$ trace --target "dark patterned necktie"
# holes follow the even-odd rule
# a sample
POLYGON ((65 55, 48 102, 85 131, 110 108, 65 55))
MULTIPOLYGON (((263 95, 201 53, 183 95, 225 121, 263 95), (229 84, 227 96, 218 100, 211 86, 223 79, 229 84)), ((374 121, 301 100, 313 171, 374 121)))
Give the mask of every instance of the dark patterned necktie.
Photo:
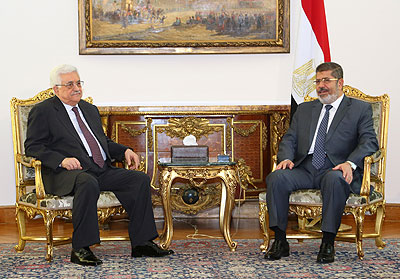
POLYGON ((101 168, 104 166, 104 160, 101 153, 99 146, 96 141, 92 134, 90 132, 87 127, 84 123, 78 111, 77 107, 73 107, 72 109, 75 114, 80 128, 88 144, 92 154, 93 161, 101 168))
POLYGON ((332 105, 326 105, 325 108, 326 110, 323 118, 320 124, 316 138, 312 160, 312 165, 317 169, 319 169, 324 165, 325 161, 325 141, 327 130, 329 118, 329 111, 332 107, 332 105))

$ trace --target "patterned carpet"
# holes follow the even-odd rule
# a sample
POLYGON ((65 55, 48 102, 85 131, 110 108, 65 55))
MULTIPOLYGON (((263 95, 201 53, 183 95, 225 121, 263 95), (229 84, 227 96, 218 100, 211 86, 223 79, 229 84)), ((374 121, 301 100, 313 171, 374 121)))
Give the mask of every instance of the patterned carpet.
POLYGON ((44 244, 36 243, 29 243, 23 253, 16 253, 11 244, 0 244, 0 278, 64 278, 104 278, 108 279, 117 278, 190 278, 358 278, 400 278, 400 239, 385 239, 387 246, 382 250, 378 250, 375 246, 373 240, 364 240, 365 255, 364 260, 360 261, 356 253, 355 244, 336 242, 336 261, 332 264, 320 265, 315 262, 320 240, 307 240, 302 243, 290 240, 291 256, 278 261, 270 262, 265 260, 259 250, 260 240, 239 240, 237 252, 230 252, 225 242, 219 239, 206 240, 181 240, 173 241, 171 248, 175 250, 175 254, 165 258, 130 258, 130 242, 105 242, 91 250, 104 261, 103 265, 96 267, 83 267, 69 262, 71 245, 56 246, 54 253, 54 260, 51 264, 44 260, 44 244))

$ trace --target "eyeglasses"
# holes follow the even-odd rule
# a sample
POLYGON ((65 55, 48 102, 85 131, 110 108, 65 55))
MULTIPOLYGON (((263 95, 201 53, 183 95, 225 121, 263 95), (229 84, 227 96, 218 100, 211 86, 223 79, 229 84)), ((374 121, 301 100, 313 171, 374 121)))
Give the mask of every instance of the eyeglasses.
POLYGON ((80 81, 82 80, 76 82, 72 82, 72 81, 65 84, 56 84, 56 86, 64 86, 69 89, 72 89, 74 86, 75 85, 79 88, 80 88, 84 85, 84 81, 80 81))
POLYGON ((322 78, 324 79, 319 79, 312 81, 317 85, 321 83, 321 82, 324 83, 329 83, 331 81, 336 81, 340 79, 337 78, 322 78))

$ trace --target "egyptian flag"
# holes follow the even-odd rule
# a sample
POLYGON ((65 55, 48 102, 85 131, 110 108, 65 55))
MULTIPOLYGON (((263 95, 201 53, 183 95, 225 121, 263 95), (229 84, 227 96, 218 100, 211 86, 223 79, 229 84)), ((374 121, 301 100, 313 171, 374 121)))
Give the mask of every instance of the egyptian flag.
POLYGON ((291 109, 291 117, 296 109, 298 104, 302 103, 306 94, 315 95, 315 85, 313 81, 315 78, 315 70, 318 65, 324 62, 331 62, 329 43, 324 4, 324 0, 302 0, 301 4, 298 27, 297 40, 295 48, 295 59, 292 80, 291 109))

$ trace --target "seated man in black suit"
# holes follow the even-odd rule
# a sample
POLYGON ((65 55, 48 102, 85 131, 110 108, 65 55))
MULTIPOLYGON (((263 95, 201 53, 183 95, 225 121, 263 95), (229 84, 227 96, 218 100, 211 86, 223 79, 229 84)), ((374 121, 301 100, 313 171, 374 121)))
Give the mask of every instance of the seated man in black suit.
POLYGON ((269 217, 269 226, 275 233, 275 239, 269 251, 265 255, 265 259, 276 260, 289 255, 289 245, 286 239, 286 230, 288 218, 289 197, 292 192, 301 189, 320 189, 323 201, 322 210, 322 228, 323 236, 317 260, 320 263, 334 262, 334 240, 338 231, 346 202, 350 192, 360 194, 364 157, 372 154, 378 150, 378 142, 373 128, 372 109, 368 103, 346 97, 343 93, 343 71, 340 65, 332 62, 319 65, 316 70, 316 90, 319 100, 300 104, 293 117, 290 127, 279 145, 277 169, 266 177, 267 191, 267 202, 269 217))
POLYGON ((89 247, 100 242, 97 212, 97 201, 99 197, 100 191, 113 191, 129 215, 129 232, 132 248, 132 257, 139 257, 143 256, 158 257, 169 255, 174 251, 162 249, 152 241, 158 237, 153 214, 150 189, 150 180, 147 175, 134 169, 139 166, 139 156, 129 148, 110 140, 104 133, 98 108, 82 100, 82 84, 77 69, 69 65, 61 65, 53 70, 50 77, 50 81, 56 96, 48 99, 34 106, 30 112, 28 120, 27 137, 25 144, 26 154, 37 158, 42 161, 42 175, 46 193, 62 196, 67 195, 74 195, 72 214, 73 229, 71 262, 83 265, 97 266, 103 262, 92 253, 89 247), (112 158, 122 162, 124 158, 132 170, 117 168, 111 165, 112 158))

